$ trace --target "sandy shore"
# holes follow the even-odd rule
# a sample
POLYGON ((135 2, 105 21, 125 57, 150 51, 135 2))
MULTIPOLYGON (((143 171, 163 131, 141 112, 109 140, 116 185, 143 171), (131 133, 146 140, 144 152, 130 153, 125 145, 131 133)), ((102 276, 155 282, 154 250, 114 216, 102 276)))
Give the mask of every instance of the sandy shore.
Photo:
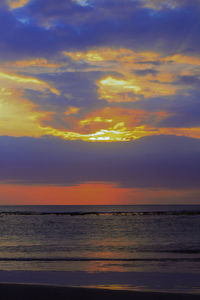
POLYGON ((0 283, 0 296, 2 300, 20 299, 21 300, 47 300, 73 300, 77 299, 96 300, 130 300, 128 299, 137 300, 155 300, 159 299, 168 300, 194 300, 200 299, 200 295, 184 294, 159 293, 139 292, 132 291, 112 290, 99 289, 79 288, 63 287, 42 285, 18 284, 14 284, 0 283))

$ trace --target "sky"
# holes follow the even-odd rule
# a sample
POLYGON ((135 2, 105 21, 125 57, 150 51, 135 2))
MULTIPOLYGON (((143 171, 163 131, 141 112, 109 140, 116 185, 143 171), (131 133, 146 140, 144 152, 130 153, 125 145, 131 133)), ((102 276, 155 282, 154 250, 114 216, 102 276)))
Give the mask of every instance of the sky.
POLYGON ((200 0, 11 0, 0 0, 0 7, 0 205, 60 204, 65 205, 96 204, 200 204, 200 34, 200 0))

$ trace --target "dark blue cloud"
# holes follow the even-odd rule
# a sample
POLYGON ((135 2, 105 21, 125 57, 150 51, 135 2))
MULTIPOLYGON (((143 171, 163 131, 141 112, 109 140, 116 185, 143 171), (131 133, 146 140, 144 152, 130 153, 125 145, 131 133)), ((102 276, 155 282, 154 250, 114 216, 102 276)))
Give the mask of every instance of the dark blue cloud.
POLYGON ((187 95, 185 95, 185 91, 179 94, 171 96, 166 96, 154 98, 143 99, 141 97, 141 100, 133 103, 121 103, 120 106, 126 108, 134 109, 139 110, 143 110, 149 112, 157 112, 162 111, 166 112, 167 116, 161 120, 157 122, 154 126, 158 127, 181 128, 181 127, 186 128, 190 128, 194 127, 198 128, 200 125, 200 94, 198 89, 187 90, 187 95))
POLYGON ((47 184, 72 185, 89 181, 101 181, 114 182, 126 187, 179 188, 183 189, 198 188, 200 177, 200 142, 199 140, 182 137, 166 136, 157 136, 152 137, 148 137, 128 143, 91 143, 76 141, 66 141, 55 138, 46 137, 38 139, 32 138, 24 138, 0 137, 1 148, 0 149, 0 161, 1 169, 0 178, 1 182, 6 182, 26 184, 47 184))
POLYGON ((7 10, 4 6, 0 8, 0 31, 1 43, 0 52, 1 58, 14 59, 20 57, 30 57, 41 56, 50 57, 63 50, 68 50, 85 49, 98 46, 127 47, 136 50, 153 50, 170 53, 178 52, 199 53, 200 45, 200 38, 199 34, 200 26, 199 20, 200 14, 199 8, 194 4, 189 7, 189 4, 172 9, 155 10, 141 6, 141 1, 95 1, 92 6, 80 6, 73 1, 35 0, 23 8, 12 11, 7 10))
POLYGON ((191 91, 188 96, 181 95, 177 96, 176 97, 173 102, 170 103, 170 101, 166 102, 166 110, 170 115, 166 118, 158 123, 157 125, 160 127, 181 128, 181 127, 186 128, 190 128, 194 127, 198 128, 200 125, 200 96, 199 91, 191 91))
POLYGON ((153 75, 154 76, 158 74, 160 72, 154 69, 144 69, 142 70, 135 70, 132 72, 139 76, 145 76, 149 74, 153 75))
POLYGON ((103 72, 97 72, 93 71, 89 72, 82 72, 78 71, 74 70, 76 71, 62 73, 60 74, 52 74, 54 73, 44 74, 40 75, 39 78, 45 81, 52 82, 57 89, 63 94, 70 93, 73 97, 73 101, 87 102, 88 98, 93 100, 97 99, 97 87, 95 84, 96 80, 100 79, 104 74, 103 72))
POLYGON ((195 88, 199 87, 200 83, 200 76, 196 75, 181 75, 183 76, 179 76, 174 83, 175 84, 186 85, 192 87, 197 87, 195 88))
MULTIPOLYGON (((70 25, 79 33, 72 42, 71 46, 77 48, 91 46, 116 46, 118 47, 122 45, 128 47, 136 49, 149 48, 154 48, 158 50, 171 52, 176 51, 192 51, 199 49, 200 39, 198 34, 200 25, 199 22, 199 6, 197 2, 190 6, 187 1, 183 7, 178 7, 175 9, 165 9, 158 11, 142 7, 141 1, 114 1, 110 0, 106 1, 95 1, 92 6, 83 6, 77 5, 72 1, 57 3, 52 0, 38 0, 33 2, 30 6, 25 7, 25 13, 33 17, 40 22, 44 23, 52 20, 57 20, 57 24, 70 25)), ((58 30, 64 33, 65 27, 58 26, 58 30)), ((70 46, 66 45, 67 49, 70 46)))
POLYGON ((23 24, 18 21, 12 13, 4 10, 0 10, 0 35, 1 41, 0 54, 0 58, 6 60, 15 60, 21 58, 28 58, 32 57, 39 56, 48 50, 49 54, 56 51, 57 47, 55 43, 56 40, 52 33, 41 27, 39 27, 33 24, 23 24))
MULTIPOLYGON (((60 96, 50 94, 47 96, 42 96, 42 94, 38 92, 27 90, 25 94, 27 98, 38 105, 42 111, 43 110, 59 112, 63 112, 70 106, 76 106, 82 109, 82 112, 89 112, 95 109, 105 106, 106 102, 104 101, 99 101, 98 97, 96 81, 103 77, 108 73, 97 71, 84 72, 80 71, 68 71, 70 72, 42 74, 37 76, 40 79, 52 85, 61 92, 60 96)), ((109 72, 109 74, 113 74, 113 72, 109 72)))

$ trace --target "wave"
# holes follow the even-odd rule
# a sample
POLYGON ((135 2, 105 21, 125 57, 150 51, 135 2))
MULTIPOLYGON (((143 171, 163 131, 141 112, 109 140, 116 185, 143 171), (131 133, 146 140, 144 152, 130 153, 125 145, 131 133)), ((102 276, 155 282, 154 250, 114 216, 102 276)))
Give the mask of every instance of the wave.
POLYGON ((35 262, 33 261, 40 262, 103 262, 101 261, 110 262, 141 262, 145 261, 154 262, 168 262, 166 261, 176 262, 191 261, 200 262, 200 257, 193 257, 187 258, 189 257, 183 258, 61 258, 57 257, 53 258, 49 258, 31 257, 27 258, 21 257, 15 258, 17 257, 0 257, 1 262, 5 261, 7 262, 11 261, 28 262, 35 262))
MULTIPOLYGON (((200 254, 200 249, 178 249, 176 250, 164 250, 156 251, 154 252, 165 253, 173 253, 188 254, 200 254)), ((151 251, 147 251, 145 252, 149 252, 151 251)))
POLYGON ((26 216, 30 215, 37 216, 53 215, 60 216, 85 216, 89 215, 104 216, 108 215, 115 216, 191 216, 200 215, 200 210, 198 211, 158 211, 146 212, 148 211, 140 212, 126 212, 120 211, 122 212, 88 212, 48 212, 20 211, 4 211, 0 212, 0 216, 9 215, 19 215, 26 216))

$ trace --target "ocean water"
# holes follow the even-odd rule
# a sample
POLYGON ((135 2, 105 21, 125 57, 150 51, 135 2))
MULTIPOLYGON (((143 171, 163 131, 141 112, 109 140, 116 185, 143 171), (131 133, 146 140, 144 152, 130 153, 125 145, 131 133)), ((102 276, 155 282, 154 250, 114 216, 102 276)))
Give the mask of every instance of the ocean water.
POLYGON ((65 272, 73 274, 98 274, 139 274, 144 273, 153 274, 192 274, 196 277, 195 288, 200 290, 198 279, 200 275, 200 206, 152 206, 0 206, 0 271, 18 271, 57 272, 65 272))

